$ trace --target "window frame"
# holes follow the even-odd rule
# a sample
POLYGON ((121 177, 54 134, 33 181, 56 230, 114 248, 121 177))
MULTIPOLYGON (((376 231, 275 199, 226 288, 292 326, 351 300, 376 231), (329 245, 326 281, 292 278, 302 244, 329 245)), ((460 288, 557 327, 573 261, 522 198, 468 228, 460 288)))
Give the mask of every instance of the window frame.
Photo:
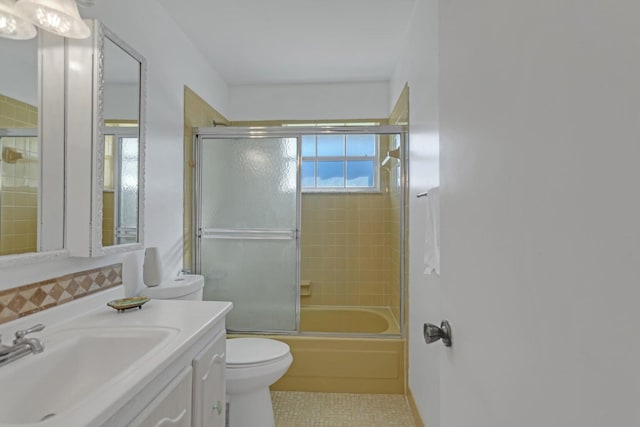
POLYGON ((301 145, 303 136, 311 136, 315 137, 316 156, 304 156, 300 152, 301 166, 300 170, 302 174, 302 164, 306 161, 313 161, 315 165, 314 179, 315 183, 315 187, 305 187, 302 183, 302 176, 300 183, 301 193, 328 193, 332 194, 349 193, 381 193, 380 180, 380 167, 379 163, 380 155, 380 134, 368 134, 364 133, 359 135, 373 135, 375 138, 374 152, 373 156, 348 156, 346 146, 348 133, 342 134, 337 133, 332 135, 339 135, 343 137, 344 151, 344 156, 318 156, 317 137, 326 134, 320 133, 316 134, 307 134, 301 135, 301 145), (347 161, 371 161, 373 164, 373 186, 369 187, 347 187, 347 161), (344 185, 341 187, 318 187, 318 161, 329 162, 343 162, 343 167, 344 185))

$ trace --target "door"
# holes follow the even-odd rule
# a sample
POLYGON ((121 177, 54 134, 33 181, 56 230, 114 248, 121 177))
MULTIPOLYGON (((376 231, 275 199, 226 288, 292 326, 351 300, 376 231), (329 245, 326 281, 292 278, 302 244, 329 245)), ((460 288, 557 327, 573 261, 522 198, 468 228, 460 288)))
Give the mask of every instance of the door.
POLYGON ((640 226, 638 116, 640 109, 640 26, 640 2, 610 2, 512 2, 507 0, 481 3, 472 1, 440 2, 440 126, 442 162, 441 236, 442 308, 453 329, 453 347, 441 350, 442 427, 623 427, 640 425, 640 369, 640 322, 638 272, 640 261, 640 226))
POLYGON ((201 136, 197 140, 196 172, 198 176, 196 188, 198 234, 196 241, 196 270, 205 277, 204 300, 232 300, 234 308, 227 318, 227 329, 235 331, 297 331, 298 297, 298 251, 299 209, 300 203, 298 167, 298 138, 218 138, 201 136))

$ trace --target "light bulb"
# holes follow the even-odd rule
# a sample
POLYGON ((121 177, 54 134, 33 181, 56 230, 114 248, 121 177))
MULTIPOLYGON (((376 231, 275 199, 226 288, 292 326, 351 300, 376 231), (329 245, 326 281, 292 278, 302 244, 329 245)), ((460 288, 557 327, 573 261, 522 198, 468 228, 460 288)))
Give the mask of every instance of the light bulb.
POLYGON ((8 35, 11 35, 15 33, 17 27, 15 18, 9 15, 0 14, 0 33, 8 35))
POLYGON ((56 11, 45 7, 41 7, 36 10, 36 17, 40 26, 46 30, 55 32, 59 34, 63 35, 68 32, 71 26, 69 19, 56 11))
POLYGON ((25 19, 15 8, 15 0, 0 0, 0 37, 18 40, 27 40, 36 36, 37 32, 34 26, 25 19))
POLYGON ((86 38, 90 36, 91 31, 87 24, 83 22, 78 10, 75 0, 18 0, 15 4, 16 10, 29 21, 47 31, 64 37, 73 38, 86 38))

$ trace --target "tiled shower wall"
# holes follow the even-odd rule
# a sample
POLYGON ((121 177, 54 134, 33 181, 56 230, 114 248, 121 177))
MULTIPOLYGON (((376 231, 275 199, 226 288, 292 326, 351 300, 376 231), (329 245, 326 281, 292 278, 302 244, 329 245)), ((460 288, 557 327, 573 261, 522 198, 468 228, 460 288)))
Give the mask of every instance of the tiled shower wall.
MULTIPOLYGON (((3 155, 0 164, 0 255, 34 252, 37 248, 37 211, 39 164, 39 150, 37 138, 11 138, 5 137, 0 139, 1 143, 0 151, 3 155), (21 159, 10 159, 17 154, 22 155, 21 159)), ((0 128, 36 128, 38 121, 37 108, 0 94, 0 128)))
MULTIPOLYGON (((396 178, 396 160, 391 160, 389 168, 381 168, 381 193, 333 193, 302 193, 301 253, 301 280, 311 281, 311 295, 301 297, 301 305, 389 306, 399 320, 400 290, 400 194, 396 178)), ((386 136, 381 141, 381 157, 385 156, 389 142, 386 136)))

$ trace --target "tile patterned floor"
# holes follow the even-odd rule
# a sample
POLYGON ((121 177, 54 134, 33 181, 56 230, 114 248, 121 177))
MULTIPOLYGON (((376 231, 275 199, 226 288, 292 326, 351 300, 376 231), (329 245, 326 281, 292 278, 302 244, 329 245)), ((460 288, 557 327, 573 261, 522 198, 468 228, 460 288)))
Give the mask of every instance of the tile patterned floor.
POLYGON ((276 427, 415 427, 414 419, 404 396, 400 395, 376 394, 328 393, 293 392, 272 392, 275 420, 276 427))

